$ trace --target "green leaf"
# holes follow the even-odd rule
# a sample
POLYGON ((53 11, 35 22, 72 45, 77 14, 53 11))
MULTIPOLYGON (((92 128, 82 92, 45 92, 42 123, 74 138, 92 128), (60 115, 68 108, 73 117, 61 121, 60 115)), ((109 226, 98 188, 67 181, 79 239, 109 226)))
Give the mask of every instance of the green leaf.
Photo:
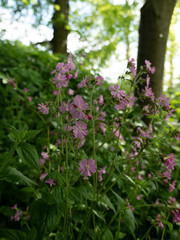
POLYGON ((27 132, 23 139, 24 140, 28 140, 35 137, 35 136, 41 132, 41 130, 31 130, 27 132))
POLYGON ((170 232, 172 232, 173 228, 173 224, 172 223, 167 221, 166 223, 169 228, 170 232))
POLYGON ((120 207, 124 205, 124 200, 115 192, 111 189, 111 191, 113 194, 111 197, 116 205, 119 207, 117 208, 122 208, 120 207))
POLYGON ((18 130, 13 126, 10 126, 10 134, 8 136, 12 142, 13 141, 14 141, 18 143, 20 142, 20 134, 18 130))
POLYGON ((46 203, 41 199, 34 201, 30 207, 30 213, 32 226, 33 226, 37 229, 38 233, 38 236, 42 238, 42 236, 44 236, 50 233, 56 229, 59 224, 61 216, 63 213, 62 209, 61 209, 60 205, 55 204, 49 205, 46 203))
POLYGON ((36 148, 32 145, 28 143, 20 143, 16 148, 16 150, 18 154, 19 157, 30 166, 38 170, 39 170, 39 166, 38 162, 39 158, 38 155, 36 148))
POLYGON ((131 210, 132 209, 126 209, 124 213, 124 214, 123 218, 125 223, 127 227, 130 231, 133 235, 137 224, 137 223, 133 213, 131 210))
MULTIPOLYGON (((11 161, 14 151, 14 149, 13 147, 10 151, 10 152, 3 154, 3 159, 1 158, 0 164, 1 162, 0 169, 0 173, 4 171, 3 170, 7 167, 5 166, 8 166, 11 161)), ((2 158, 2 155, 1 156, 2 158)))
POLYGON ((106 230, 102 237, 102 240, 114 240, 114 238, 112 232, 108 229, 106 229, 106 230))
POLYGON ((30 231, 26 232, 21 231, 16 229, 10 229, 2 228, 4 229, 0 229, 0 237, 5 237, 5 239, 10 240, 37 240, 37 234, 35 229, 31 229, 30 231))
POLYGON ((76 188, 76 190, 79 194, 80 195, 85 199, 92 200, 93 198, 93 190, 92 185, 88 184, 83 184, 85 185, 82 185, 76 188))
POLYGON ((108 197, 106 196, 108 195, 104 195, 102 199, 101 197, 101 202, 105 203, 108 207, 114 211, 115 214, 116 211, 112 203, 108 197))
POLYGON ((37 185, 36 184, 34 181, 27 177, 22 173, 15 168, 9 166, 9 167, 6 168, 0 175, 0 180, 7 180, 5 181, 13 183, 18 182, 20 184, 24 184, 29 186, 33 185, 37 185))

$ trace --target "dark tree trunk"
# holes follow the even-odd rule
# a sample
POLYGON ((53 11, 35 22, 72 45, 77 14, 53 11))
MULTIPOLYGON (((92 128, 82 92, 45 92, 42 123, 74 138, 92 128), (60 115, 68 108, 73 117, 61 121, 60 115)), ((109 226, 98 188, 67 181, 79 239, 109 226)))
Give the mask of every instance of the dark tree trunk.
POLYGON ((51 44, 52 42, 52 47, 53 53, 57 53, 66 54, 67 52, 67 39, 69 31, 67 30, 66 26, 68 25, 69 11, 69 0, 55 0, 55 4, 60 6, 60 10, 54 10, 53 20, 53 24, 54 34, 51 44))
MULTIPOLYGON (((163 82, 164 63, 165 59, 166 47, 169 29, 171 19, 176 2, 176 0, 147 0, 141 10, 141 17, 139 31, 139 38, 138 55, 137 68, 139 72, 140 66, 145 65, 145 60, 148 60, 153 64, 151 65, 156 67, 156 71, 154 75, 151 76, 150 84, 154 93, 157 98, 162 94, 163 82)), ((142 86, 139 86, 140 90, 142 89, 142 86)))

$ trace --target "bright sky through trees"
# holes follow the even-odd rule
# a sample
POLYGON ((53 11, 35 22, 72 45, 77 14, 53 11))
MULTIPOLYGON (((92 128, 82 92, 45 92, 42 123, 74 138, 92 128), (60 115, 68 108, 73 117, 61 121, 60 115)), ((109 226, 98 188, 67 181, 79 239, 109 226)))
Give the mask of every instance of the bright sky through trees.
MULTIPOLYGON (((22 17, 17 21, 13 21, 9 10, 0 8, 0 35, 1 39, 20 40, 23 44, 28 45, 32 42, 33 43, 40 42, 46 40, 51 41, 53 34, 53 30, 49 27, 42 25, 38 26, 38 28, 32 28, 32 21, 33 16, 32 12, 31 15, 26 17, 22 17)), ((117 46, 116 53, 119 57, 119 61, 114 54, 108 62, 108 67, 101 69, 101 73, 104 77, 109 79, 112 83, 117 81, 119 75, 123 73, 126 67, 127 62, 125 48, 125 43, 121 43, 117 46)), ((70 33, 68 39, 68 50, 72 52, 72 53, 84 44, 87 45, 87 43, 83 43, 79 41, 79 36, 75 33, 70 33)), ((174 59, 174 69, 175 67, 174 76, 175 82, 178 82, 177 78, 179 77, 180 73, 179 69, 178 64, 180 60, 180 51, 179 48, 174 59)), ((138 32, 135 32, 134 35, 135 40, 130 46, 130 56, 136 59, 137 54, 138 38, 138 32)), ((180 24, 178 19, 178 22, 175 26, 176 39, 177 43, 180 43, 180 30, 179 26, 180 24)), ((165 83, 168 79, 169 66, 168 62, 166 60, 165 67, 165 83)), ((126 0, 111 0, 115 4, 124 3, 126 0)), ((45 16, 45 21, 49 21, 48 17, 49 15, 45 16)))

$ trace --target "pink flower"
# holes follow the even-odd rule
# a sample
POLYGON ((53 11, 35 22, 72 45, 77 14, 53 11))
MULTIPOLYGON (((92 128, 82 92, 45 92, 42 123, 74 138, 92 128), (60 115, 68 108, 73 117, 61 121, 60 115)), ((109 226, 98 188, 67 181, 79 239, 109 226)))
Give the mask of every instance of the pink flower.
POLYGON ((48 114, 49 112, 49 106, 48 108, 45 104, 41 103, 42 104, 37 104, 39 105, 38 110, 44 114, 48 114))
POLYGON ((120 90, 120 86, 116 84, 114 85, 116 86, 111 85, 109 88, 110 92, 111 90, 111 94, 115 99, 116 97, 121 100, 125 95, 125 93, 122 89, 120 92, 119 88, 120 90))
POLYGON ((76 79, 78 76, 78 72, 76 71, 74 75, 74 79, 76 79))
POLYGON ((70 95, 74 95, 74 90, 73 90, 70 88, 69 87, 68 94, 70 95))
POLYGON ((59 108, 59 111, 60 109, 62 113, 65 113, 66 110, 68 112, 70 109, 71 105, 71 101, 69 99, 67 103, 64 102, 64 100, 59 108))
POLYGON ((119 104, 115 105, 115 109, 118 111, 119 110, 123 110, 127 107, 128 103, 129 102, 125 99, 127 98, 123 98, 120 102, 119 104))
POLYGON ((139 174, 138 177, 139 180, 143 180, 143 178, 141 174, 139 174))
POLYGON ((45 159, 41 158, 39 160, 39 165, 43 165, 45 163, 45 159))
POLYGON ((98 84, 99 86, 103 84, 103 82, 104 78, 101 76, 97 76, 96 78, 97 82, 97 86, 98 84))
POLYGON ((142 195, 137 195, 136 198, 138 201, 141 200, 142 195))
POLYGON ((42 175, 41 173, 40 180, 42 180, 49 174, 47 173, 43 173, 42 175))
POLYGON ((70 110, 70 112, 73 118, 85 119, 86 116, 84 112, 82 111, 85 111, 89 106, 83 99, 80 95, 76 95, 73 101, 73 105, 71 105, 70 110))
POLYGON ((175 188, 176 181, 173 181, 171 185, 170 184, 169 192, 171 192, 176 189, 175 188))
POLYGON ((180 222, 180 211, 176 212, 175 213, 174 211, 173 216, 174 214, 173 223, 176 223, 180 222))
POLYGON ((175 163, 174 160, 174 156, 172 152, 170 155, 169 153, 169 157, 164 164, 164 166, 168 168, 170 171, 171 169, 174 170, 175 163))
POLYGON ((76 138, 83 139, 88 133, 87 129, 86 131, 87 127, 87 124, 82 122, 83 121, 77 121, 75 124, 75 126, 73 126, 73 130, 75 137, 76 138))
POLYGON ((32 100, 32 97, 30 96, 29 95, 28 99, 31 103, 32 100))
POLYGON ((17 209, 17 206, 19 205, 15 204, 10 208, 13 209, 17 209))
POLYGON ((130 209, 131 208, 132 213, 134 211, 134 207, 131 205, 130 204, 128 200, 129 199, 126 199, 127 205, 130 209))
POLYGON ((98 176, 99 178, 100 183, 102 180, 102 174, 105 174, 106 172, 106 170, 104 170, 108 167, 106 166, 104 166, 102 170, 100 172, 98 176))
POLYGON ((160 221, 161 215, 158 214, 156 220, 158 224, 158 225, 162 230, 164 227, 164 226, 161 220, 160 221))
POLYGON ((170 98, 168 97, 165 96, 167 95, 163 95, 158 98, 159 102, 159 103, 163 108, 164 106, 166 110, 169 110, 170 108, 169 104, 170 100, 170 98))
POLYGON ((25 88, 22 90, 27 93, 28 91, 29 93, 29 89, 25 88))
POLYGON ((57 96, 58 94, 58 90, 54 90, 53 92, 54 96, 57 96))
POLYGON ((8 84, 9 84, 13 87, 15 88, 16 87, 16 83, 14 79, 10 78, 8 80, 8 84))
POLYGON ((49 179, 44 182, 52 186, 53 184, 55 187, 56 183, 54 181, 54 179, 49 179))
POLYGON ((155 97, 154 98, 154 93, 152 92, 152 88, 149 88, 150 79, 148 74, 147 76, 147 86, 146 84, 145 89, 142 90, 145 94, 146 97, 151 97, 151 100, 154 101, 155 97))
POLYGON ((155 67, 153 66, 152 68, 151 65, 150 61, 146 60, 145 59, 146 68, 150 73, 154 74, 155 72, 155 67))
POLYGON ((78 84, 78 88, 80 88, 87 87, 88 77, 89 76, 85 76, 82 81, 78 84))
POLYGON ((16 221, 20 221, 21 218, 23 213, 21 210, 17 210, 14 216, 14 220, 16 221))
POLYGON ((47 153, 45 152, 41 152, 41 154, 44 159, 48 159, 49 157, 47 153))
POLYGON ((180 135, 179 133, 176 137, 175 135, 175 138, 178 142, 180 139, 180 135))
POLYGON ((78 169, 84 177, 91 176, 91 173, 95 173, 97 169, 97 167, 95 163, 95 159, 94 161, 91 157, 88 162, 86 159, 83 159, 80 163, 80 168, 78 169))
POLYGON ((170 196, 168 202, 170 204, 177 204, 176 198, 174 198, 170 196))
POLYGON ((135 63, 135 59, 133 58, 130 60, 128 60, 128 66, 127 66, 129 69, 133 78, 136 76, 136 70, 135 63))
POLYGON ((171 178, 171 172, 169 170, 165 170, 167 171, 163 172, 163 176, 166 178, 170 180, 171 178))

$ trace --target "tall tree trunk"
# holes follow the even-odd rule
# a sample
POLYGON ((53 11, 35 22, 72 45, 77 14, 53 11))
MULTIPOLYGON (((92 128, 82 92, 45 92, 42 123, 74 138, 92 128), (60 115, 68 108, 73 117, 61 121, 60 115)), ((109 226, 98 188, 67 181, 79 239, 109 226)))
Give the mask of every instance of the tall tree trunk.
POLYGON ((55 0, 55 5, 53 19, 53 23, 54 35, 52 41, 52 45, 53 53, 57 53, 66 54, 67 52, 67 40, 69 30, 68 32, 67 28, 69 15, 69 0, 55 0), (60 9, 58 9, 58 6, 60 6, 60 9))
MULTIPOLYGON (((169 30, 170 23, 173 12, 176 2, 176 0, 147 0, 141 10, 141 17, 139 31, 139 38, 138 55, 137 68, 139 72, 140 66, 145 65, 145 60, 149 60, 152 64, 152 65, 156 67, 156 71, 154 75, 151 76, 150 84, 154 93, 157 98, 162 94, 163 82, 164 63, 165 59, 166 47, 169 30)), ((140 90, 145 86, 139 86, 140 90)))

